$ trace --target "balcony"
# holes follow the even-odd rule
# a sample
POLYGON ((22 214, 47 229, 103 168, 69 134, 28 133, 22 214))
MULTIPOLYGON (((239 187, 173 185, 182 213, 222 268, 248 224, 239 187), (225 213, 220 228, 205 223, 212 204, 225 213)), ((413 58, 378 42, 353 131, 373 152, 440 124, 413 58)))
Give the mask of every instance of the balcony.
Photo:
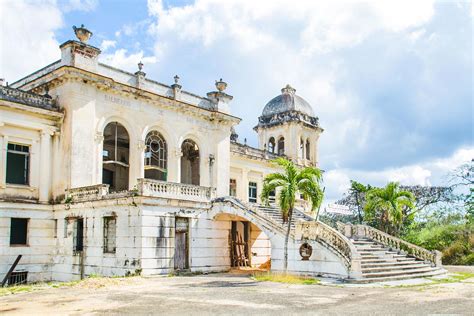
POLYGON ((206 187, 194 185, 177 183, 147 179, 138 179, 136 189, 118 192, 109 192, 109 185, 105 184, 101 184, 70 189, 66 191, 66 203, 83 202, 110 199, 133 196, 139 196, 183 200, 197 202, 209 202, 216 197, 216 193, 215 188, 206 187))

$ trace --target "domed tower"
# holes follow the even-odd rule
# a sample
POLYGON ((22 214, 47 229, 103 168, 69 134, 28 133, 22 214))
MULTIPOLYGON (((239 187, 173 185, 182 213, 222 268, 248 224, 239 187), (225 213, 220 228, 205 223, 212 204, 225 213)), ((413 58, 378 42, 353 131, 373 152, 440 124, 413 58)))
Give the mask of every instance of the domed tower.
POLYGON ((317 166, 318 162, 318 143, 319 137, 323 130, 319 125, 319 119, 315 115, 313 109, 309 103, 299 96, 295 94, 296 90, 288 85, 280 90, 282 93, 268 102, 264 108, 258 124, 254 129, 258 133, 260 149, 273 153, 286 156, 301 165, 312 165, 317 166))

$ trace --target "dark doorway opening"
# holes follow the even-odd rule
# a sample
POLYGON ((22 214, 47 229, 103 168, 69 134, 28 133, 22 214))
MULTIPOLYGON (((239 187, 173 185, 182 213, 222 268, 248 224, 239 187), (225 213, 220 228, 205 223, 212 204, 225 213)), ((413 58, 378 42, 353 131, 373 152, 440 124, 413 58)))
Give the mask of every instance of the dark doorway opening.
POLYGON ((232 221, 230 241, 231 267, 251 267, 251 259, 249 255, 249 247, 250 227, 249 222, 243 221, 232 221))
POLYGON ((188 218, 176 217, 175 222, 175 243, 174 266, 175 270, 185 270, 189 268, 188 260, 189 252, 188 246, 189 242, 189 222, 188 218))

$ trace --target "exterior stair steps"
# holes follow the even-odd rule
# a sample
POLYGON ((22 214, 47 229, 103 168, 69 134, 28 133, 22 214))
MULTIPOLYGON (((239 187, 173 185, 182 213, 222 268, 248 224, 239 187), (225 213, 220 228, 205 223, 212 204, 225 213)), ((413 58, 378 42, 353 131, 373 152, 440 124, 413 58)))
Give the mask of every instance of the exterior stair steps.
POLYGON ((430 277, 447 273, 443 268, 431 266, 431 263, 427 263, 405 254, 392 249, 390 249, 367 238, 362 239, 349 239, 353 244, 360 255, 361 259, 361 265, 362 277, 355 279, 348 279, 347 282, 354 283, 367 283, 393 281, 408 279, 430 277))

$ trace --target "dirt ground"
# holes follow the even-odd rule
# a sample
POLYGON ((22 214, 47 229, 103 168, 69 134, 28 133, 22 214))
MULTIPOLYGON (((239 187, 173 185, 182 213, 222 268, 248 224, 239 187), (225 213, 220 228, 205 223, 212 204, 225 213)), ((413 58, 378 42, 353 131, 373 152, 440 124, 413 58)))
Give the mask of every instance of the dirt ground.
POLYGON ((89 314, 131 314, 202 315, 209 314, 254 315, 277 315, 300 314, 323 315, 428 315, 436 314, 465 315, 474 315, 474 278, 455 283, 444 283, 426 286, 401 286, 395 287, 367 286, 315 285, 297 285, 269 282, 257 282, 243 274, 212 274, 196 276, 108 279, 101 278, 88 280, 66 287, 40 289, 32 292, 8 295, 0 297, 0 314, 70 315, 89 314))

